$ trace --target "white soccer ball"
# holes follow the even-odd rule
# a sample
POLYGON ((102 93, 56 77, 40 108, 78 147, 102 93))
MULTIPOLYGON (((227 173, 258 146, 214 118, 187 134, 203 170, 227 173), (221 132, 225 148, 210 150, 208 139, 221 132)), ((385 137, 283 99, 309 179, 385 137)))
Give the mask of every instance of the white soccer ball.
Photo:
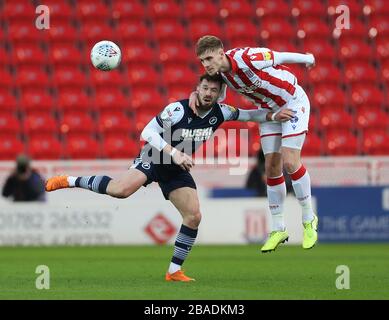
POLYGON ((115 43, 111 41, 104 40, 99 42, 94 45, 91 51, 91 61, 95 68, 104 71, 109 71, 114 69, 118 67, 120 63, 121 59, 121 51, 119 47, 115 43))

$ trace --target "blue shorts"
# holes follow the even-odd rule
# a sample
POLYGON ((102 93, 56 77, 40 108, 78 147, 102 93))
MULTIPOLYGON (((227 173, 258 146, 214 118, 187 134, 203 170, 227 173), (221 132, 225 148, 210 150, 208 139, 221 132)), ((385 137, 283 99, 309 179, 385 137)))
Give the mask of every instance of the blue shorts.
POLYGON ((177 189, 184 187, 188 187, 196 189, 196 185, 194 180, 191 174, 187 171, 175 164, 155 164, 151 162, 142 161, 141 157, 137 157, 131 167, 138 170, 142 172, 147 176, 147 180, 144 186, 157 181, 166 200, 169 200, 169 193, 177 189))

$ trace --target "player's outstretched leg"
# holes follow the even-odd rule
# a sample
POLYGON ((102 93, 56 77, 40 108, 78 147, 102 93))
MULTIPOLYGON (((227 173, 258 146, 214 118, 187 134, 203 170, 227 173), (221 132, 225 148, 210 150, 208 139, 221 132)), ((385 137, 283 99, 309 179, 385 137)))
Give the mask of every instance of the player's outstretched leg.
POLYGON ((183 218, 183 223, 176 238, 173 255, 168 271, 165 276, 166 281, 178 281, 185 282, 194 281, 195 279, 186 276, 181 268, 192 248, 197 237, 198 229, 201 219, 201 215, 199 209, 199 203, 196 190, 188 187, 184 187, 172 191, 169 195, 169 199, 179 211, 183 218))
POLYGON ((87 176, 77 177, 64 175, 51 177, 46 182, 45 189, 49 192, 65 188, 83 188, 97 193, 109 195, 116 198, 126 198, 139 189, 147 180, 146 174, 136 169, 130 169, 119 179, 113 179, 107 176, 87 176))

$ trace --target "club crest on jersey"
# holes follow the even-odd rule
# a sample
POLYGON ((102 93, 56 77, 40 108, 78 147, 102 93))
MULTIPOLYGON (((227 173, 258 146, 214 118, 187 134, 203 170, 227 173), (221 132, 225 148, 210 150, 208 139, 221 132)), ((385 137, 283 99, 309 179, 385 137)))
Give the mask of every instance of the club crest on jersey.
POLYGON ((217 117, 213 116, 215 117, 211 117, 209 121, 209 124, 213 125, 216 124, 217 120, 217 117))

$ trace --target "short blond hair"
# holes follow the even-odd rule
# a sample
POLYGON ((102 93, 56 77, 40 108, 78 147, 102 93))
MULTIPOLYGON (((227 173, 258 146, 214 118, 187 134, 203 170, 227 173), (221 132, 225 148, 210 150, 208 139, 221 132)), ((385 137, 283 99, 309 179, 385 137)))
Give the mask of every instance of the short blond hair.
POLYGON ((222 49, 224 48, 223 44, 221 40, 215 36, 210 35, 206 35, 198 39, 196 46, 196 54, 197 56, 201 56, 203 54, 208 51, 213 51, 221 48, 222 49))

